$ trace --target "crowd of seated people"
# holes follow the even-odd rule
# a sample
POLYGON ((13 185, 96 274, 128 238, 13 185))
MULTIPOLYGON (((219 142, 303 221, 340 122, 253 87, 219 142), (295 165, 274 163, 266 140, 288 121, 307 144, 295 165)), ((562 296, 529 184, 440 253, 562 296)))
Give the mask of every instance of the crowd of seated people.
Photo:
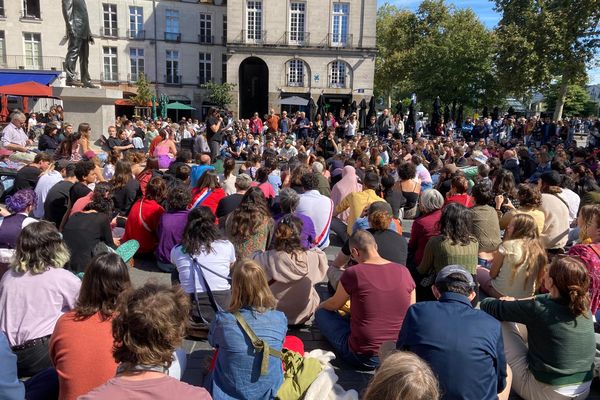
MULTIPOLYGON (((526 399, 586 399, 600 365, 595 359, 594 327, 600 303, 600 151, 580 148, 571 140, 526 141, 517 135, 489 141, 452 136, 403 136, 396 117, 384 113, 364 135, 351 114, 342 127, 333 117, 312 125, 301 113, 295 123, 270 113, 264 125, 258 116, 231 129, 247 130, 253 141, 242 147, 240 134, 220 132, 224 117, 212 109, 206 123, 157 121, 148 124, 121 120, 108 130, 108 154, 92 151, 90 124, 81 124, 76 132, 46 124, 42 150, 23 163, 0 211, 0 398, 86 399, 123 398, 274 399, 290 375, 282 366, 283 353, 305 351, 293 334, 300 326, 318 330, 346 369, 377 371, 363 398, 460 399, 507 399, 511 391, 526 399), (181 382, 187 359, 181 347, 184 339, 205 340, 213 347, 202 388, 181 382), (130 268, 142 266, 165 274, 171 286, 148 282, 133 288, 130 268), (325 249, 339 245, 338 253, 329 261, 325 249)), ((31 144, 20 141, 18 113, 2 145, 8 158, 31 144)))

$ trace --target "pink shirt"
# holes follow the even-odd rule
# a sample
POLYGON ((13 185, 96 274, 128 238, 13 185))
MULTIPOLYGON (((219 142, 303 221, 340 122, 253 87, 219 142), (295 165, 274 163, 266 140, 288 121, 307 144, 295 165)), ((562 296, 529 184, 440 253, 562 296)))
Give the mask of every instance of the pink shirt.
POLYGON ((61 268, 50 268, 41 274, 32 274, 28 272, 24 274, 17 273, 12 270, 7 271, 0 282, 0 331, 5 332, 11 346, 19 345, 29 340, 46 336, 52 334, 57 321, 62 314, 74 308, 82 281, 71 272, 61 268))
POLYGON ((168 376, 158 378, 138 381, 127 380, 120 377, 111 378, 106 384, 98 387, 87 394, 79 397, 79 400, 108 399, 117 399, 140 400, 152 399, 157 400, 170 400, 174 399, 183 400, 211 400, 209 393, 203 388, 190 385, 168 376))

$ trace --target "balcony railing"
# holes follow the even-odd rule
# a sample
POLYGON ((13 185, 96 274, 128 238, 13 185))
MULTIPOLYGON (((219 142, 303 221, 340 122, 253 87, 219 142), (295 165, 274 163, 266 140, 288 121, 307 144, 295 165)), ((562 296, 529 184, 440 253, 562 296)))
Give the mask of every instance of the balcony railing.
POLYGON ((145 38, 145 30, 128 30, 127 33, 128 38, 134 40, 144 40, 145 38))
POLYGON ((200 34, 199 36, 198 34, 198 43, 203 44, 214 44, 214 36, 210 35, 204 35, 200 34))
POLYGON ((176 42, 180 42, 181 40, 181 33, 169 32, 164 32, 164 40, 167 41, 176 42))
POLYGON ((119 31, 117 27, 104 27, 100 28, 100 36, 106 38, 118 38, 119 36, 119 31))
POLYGON ((301 46, 306 47, 310 46, 310 32, 304 32, 306 31, 298 32, 288 32, 290 31, 284 33, 284 44, 290 46, 301 46))
POLYGON ((346 34, 328 33, 326 40, 326 46, 328 47, 349 48, 353 48, 353 34, 346 34))
POLYGON ((42 56, 34 58, 27 57, 23 55, 8 55, 3 58, 0 56, 0 68, 13 69, 36 70, 54 70, 59 71, 63 70, 63 64, 65 59, 63 57, 51 56, 42 56))
POLYGON ((181 86, 182 84, 182 76, 180 75, 174 75, 166 74, 164 75, 165 85, 181 86))
POLYGON ((250 44, 248 45, 257 44, 267 44, 267 31, 249 30, 241 30, 239 35, 232 40, 232 43, 237 44, 250 44))

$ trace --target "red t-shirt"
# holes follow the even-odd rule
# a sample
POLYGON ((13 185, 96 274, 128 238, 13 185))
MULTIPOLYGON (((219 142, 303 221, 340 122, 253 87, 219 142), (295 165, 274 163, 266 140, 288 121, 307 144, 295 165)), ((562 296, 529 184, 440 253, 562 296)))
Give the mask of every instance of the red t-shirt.
POLYGON ((141 254, 153 252, 156 248, 158 243, 157 232, 158 224, 161 216, 165 211, 163 207, 154 200, 149 200, 145 198, 134 203, 128 216, 125 228, 125 233, 121 239, 121 243, 134 239, 138 241, 140 245, 138 252, 141 254), (141 215, 140 213, 141 206, 141 215))
POLYGON ((350 296, 351 304, 351 331, 349 341, 349 347, 355 353, 370 356, 377 354, 383 342, 397 339, 406 313, 411 304, 411 293, 415 288, 415 284, 407 268, 399 264, 390 263, 381 265, 369 264, 357 264, 347 269, 341 277, 340 282, 350 296))
POLYGON ((209 208, 216 216, 216 210, 221 199, 227 196, 225 192, 222 188, 217 188, 207 193, 208 187, 201 190, 194 188, 192 191, 192 199, 188 206, 189 209, 194 208, 200 206, 205 206, 209 208))
POLYGON ((274 190, 272 186, 269 182, 265 182, 261 184, 257 182, 252 182, 251 186, 256 187, 257 187, 262 191, 264 195, 267 200, 273 199, 276 195, 274 190))
POLYGON ((452 202, 461 204, 469 208, 473 207, 475 204, 473 197, 465 193, 461 194, 457 194, 447 198, 445 202, 445 204, 452 203, 452 202))

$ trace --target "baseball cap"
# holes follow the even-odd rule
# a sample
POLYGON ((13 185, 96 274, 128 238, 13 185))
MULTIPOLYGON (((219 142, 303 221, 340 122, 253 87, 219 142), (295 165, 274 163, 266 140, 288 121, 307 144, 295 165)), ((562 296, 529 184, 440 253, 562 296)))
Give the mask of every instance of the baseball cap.
POLYGON ((437 275, 435 280, 435 284, 448 283, 453 282, 453 280, 448 278, 451 274, 459 274, 464 277, 467 284, 471 287, 476 287, 472 276, 463 266, 459 265, 448 265, 441 270, 437 275))

